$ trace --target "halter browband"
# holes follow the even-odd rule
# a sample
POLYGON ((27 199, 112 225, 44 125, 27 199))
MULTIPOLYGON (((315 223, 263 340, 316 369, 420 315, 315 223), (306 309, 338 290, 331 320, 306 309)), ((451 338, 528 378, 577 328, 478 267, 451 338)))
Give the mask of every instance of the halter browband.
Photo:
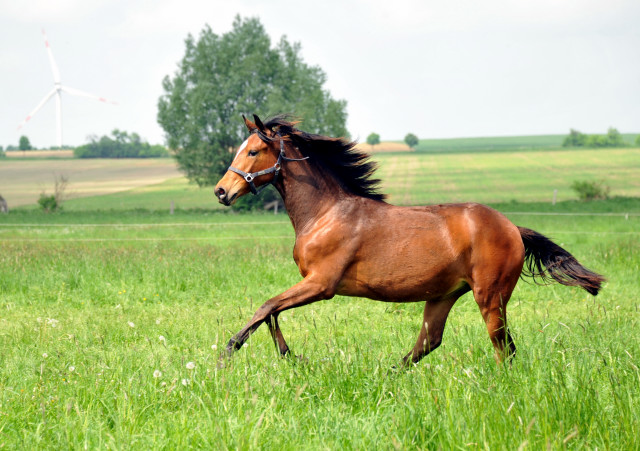
MULTIPOLYGON (((284 142, 281 135, 277 134, 280 139, 280 153, 277 162, 271 167, 257 172, 247 173, 230 165, 228 169, 229 170, 236 173, 242 177, 248 184, 252 194, 257 195, 270 184, 275 184, 277 182, 281 167, 281 161, 300 161, 308 159, 309 157, 300 158, 298 159, 285 157, 284 142), (264 175, 274 173, 274 176, 271 182, 265 184, 257 188, 254 183, 255 178, 264 175)), ((256 131, 251 133, 258 132, 256 131)))

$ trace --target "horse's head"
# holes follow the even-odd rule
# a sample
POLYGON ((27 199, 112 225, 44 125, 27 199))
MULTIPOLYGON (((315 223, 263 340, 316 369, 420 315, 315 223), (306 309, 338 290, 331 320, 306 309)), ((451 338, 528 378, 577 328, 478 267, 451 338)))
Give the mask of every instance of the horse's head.
POLYGON ((261 188, 276 180, 280 171, 280 145, 276 133, 266 128, 258 116, 254 115, 254 123, 242 116, 251 135, 240 146, 228 170, 216 186, 214 191, 220 202, 229 207, 240 197, 250 192, 257 194, 261 188))

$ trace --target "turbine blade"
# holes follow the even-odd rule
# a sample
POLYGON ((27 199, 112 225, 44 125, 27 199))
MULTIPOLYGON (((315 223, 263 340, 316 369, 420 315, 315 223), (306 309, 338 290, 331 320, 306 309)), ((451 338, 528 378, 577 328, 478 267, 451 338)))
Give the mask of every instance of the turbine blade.
POLYGON ((54 59, 52 51, 49 43, 44 29, 42 29, 42 32, 47 50, 50 63, 52 70, 54 81, 56 83, 60 83, 60 75, 58 67, 54 59))
POLYGON ((111 101, 99 96, 94 95, 89 93, 65 86, 61 86, 61 90, 62 90, 67 93, 72 95, 85 97, 100 101, 106 103, 116 104, 117 106, 117 102, 111 101))
POLYGON ((36 107, 25 119, 17 128, 18 129, 22 128, 42 107, 52 96, 56 94, 57 90, 54 88, 51 92, 46 95, 36 107))

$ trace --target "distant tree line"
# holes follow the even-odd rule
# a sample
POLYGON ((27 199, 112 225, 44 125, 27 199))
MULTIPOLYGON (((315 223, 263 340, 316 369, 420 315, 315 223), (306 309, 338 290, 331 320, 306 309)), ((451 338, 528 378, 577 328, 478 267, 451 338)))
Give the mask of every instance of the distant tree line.
MULTIPOLYGON (((565 147, 576 147, 599 148, 628 147, 631 145, 624 141, 622 136, 616 128, 610 127, 606 135, 596 134, 585 134, 571 128, 569 135, 565 137, 562 146, 565 147)), ((635 144, 640 146, 640 136, 636 140, 635 144)))
POLYGON ((168 157, 169 153, 165 147, 160 145, 152 145, 141 140, 140 136, 136 133, 129 133, 115 129, 110 136, 92 137, 90 143, 78 147, 74 149, 74 156, 78 158, 149 158, 168 157))

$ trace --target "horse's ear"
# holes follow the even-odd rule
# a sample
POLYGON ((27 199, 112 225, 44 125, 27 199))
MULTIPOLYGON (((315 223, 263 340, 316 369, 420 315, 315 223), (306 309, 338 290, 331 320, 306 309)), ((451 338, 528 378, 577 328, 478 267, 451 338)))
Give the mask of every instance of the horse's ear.
POLYGON ((244 119, 245 124, 249 131, 249 132, 253 132, 254 130, 258 128, 255 123, 254 123, 249 120, 243 115, 242 114, 243 121, 244 119))
POLYGON ((254 115, 253 115, 256 127, 262 132, 265 132, 266 130, 265 126, 264 125, 260 119, 255 113, 254 115))

